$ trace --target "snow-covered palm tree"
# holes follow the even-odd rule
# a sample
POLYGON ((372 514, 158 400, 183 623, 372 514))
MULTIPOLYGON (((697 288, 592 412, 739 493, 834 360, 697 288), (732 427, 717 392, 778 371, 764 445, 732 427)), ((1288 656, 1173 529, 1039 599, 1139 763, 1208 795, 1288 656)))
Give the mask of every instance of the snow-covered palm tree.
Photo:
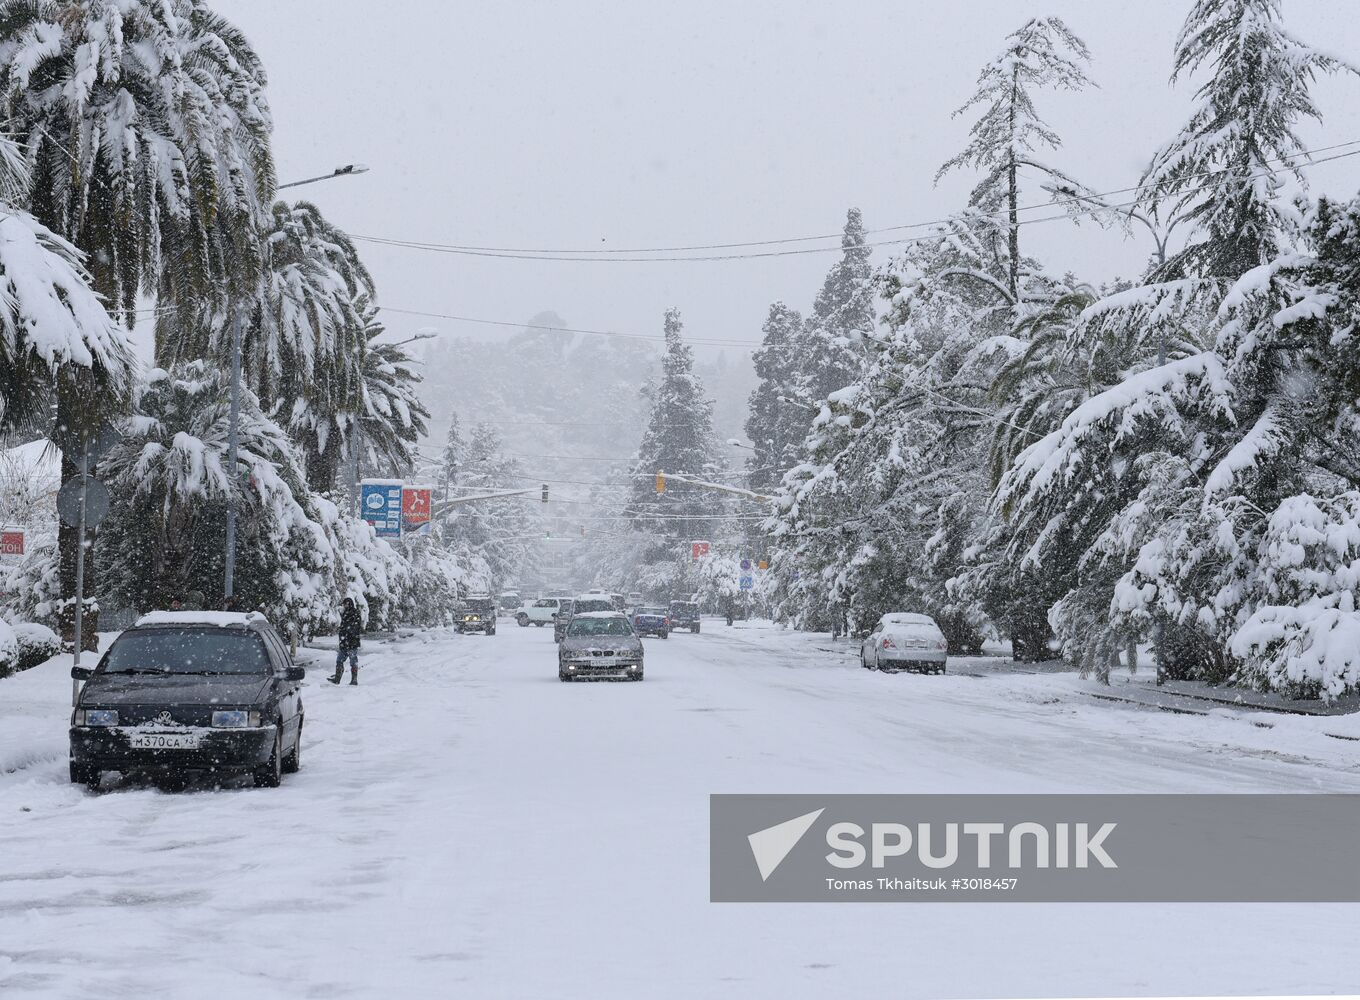
POLYGON ((347 235, 327 221, 315 205, 300 201, 293 204, 279 201, 271 211, 262 264, 250 293, 233 302, 209 300, 187 318, 178 311, 163 313, 158 320, 159 363, 168 366, 207 356, 229 364, 232 328, 240 309, 245 308, 246 325, 243 334, 244 378, 273 418, 290 432, 303 448, 312 489, 329 490, 334 482, 338 457, 363 404, 364 360, 368 344, 364 320, 356 303, 360 296, 372 297, 374 284, 347 235))
POLYGON ((0 431, 34 419, 51 403, 54 390, 65 389, 83 394, 90 404, 73 414, 71 432, 86 431, 106 415, 126 408, 136 359, 128 335, 108 314, 98 296, 91 289, 82 253, 38 222, 20 207, 29 181, 21 151, 9 136, 0 135, 0 431))
POLYGON ((31 208, 38 219, 88 254, 95 287, 130 324, 139 290, 176 304, 223 292, 229 276, 251 273, 260 261, 259 223, 275 182, 270 146, 271 123, 262 65, 238 29, 218 16, 201 0, 0 0, 0 89, 10 131, 26 149, 32 175, 31 208))
POLYGON ((363 364, 364 405, 360 421, 361 454, 365 464, 394 475, 410 469, 414 463, 416 442, 426 434, 430 414, 418 395, 416 387, 422 379, 414 367, 415 363, 401 343, 378 343, 387 330, 377 316, 377 305, 365 294, 355 303, 364 323, 366 346, 363 364))

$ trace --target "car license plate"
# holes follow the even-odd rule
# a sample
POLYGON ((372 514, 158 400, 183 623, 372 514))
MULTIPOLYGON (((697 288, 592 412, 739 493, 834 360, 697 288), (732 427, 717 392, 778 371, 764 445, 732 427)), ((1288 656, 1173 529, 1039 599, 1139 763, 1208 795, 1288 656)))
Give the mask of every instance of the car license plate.
POLYGON ((129 746, 134 749, 164 749, 173 750, 198 748, 200 744, 200 734, 192 732, 175 733, 157 732, 136 732, 128 734, 129 746))
POLYGON ((609 658, 592 658, 588 661, 591 666, 601 667, 616 666, 618 661, 611 657, 609 658))

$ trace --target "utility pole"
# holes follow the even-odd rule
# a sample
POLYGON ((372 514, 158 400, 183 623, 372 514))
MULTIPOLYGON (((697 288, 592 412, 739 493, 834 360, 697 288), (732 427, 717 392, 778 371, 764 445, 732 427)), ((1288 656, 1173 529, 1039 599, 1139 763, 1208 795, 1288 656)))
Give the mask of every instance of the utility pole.
POLYGON ((231 385, 229 411, 228 456, 228 503, 226 515, 226 542, 224 580, 224 598, 231 598, 234 594, 235 549, 237 518, 237 489, 239 485, 237 465, 238 457, 239 417, 242 370, 242 344, 245 319, 244 312, 238 311, 233 324, 231 385))

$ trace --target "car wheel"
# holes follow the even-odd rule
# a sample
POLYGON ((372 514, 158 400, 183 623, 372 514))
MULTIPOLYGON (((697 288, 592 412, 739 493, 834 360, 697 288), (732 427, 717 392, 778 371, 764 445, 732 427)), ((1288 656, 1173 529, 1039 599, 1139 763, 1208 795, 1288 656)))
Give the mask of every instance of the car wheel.
POLYGON ((269 760, 252 771, 253 780, 256 787, 272 788, 280 786, 282 778, 282 742, 281 729, 276 727, 276 733, 269 760))
POLYGON ((701 630, 700 631, 700 626, 696 624, 691 629, 692 634, 699 634, 701 630))
POLYGON ((668 632, 664 631, 660 633, 660 638, 663 639, 667 639, 669 634, 668 632))
POLYGON ((490 636, 494 636, 496 634, 496 630, 494 627, 486 630, 486 635, 490 636))
POLYGON ((527 627, 529 624, 529 620, 527 614, 520 614, 516 616, 517 624, 521 627, 527 627))
POLYGON ((865 664, 866 668, 872 671, 875 671, 879 669, 879 665, 875 657, 875 661, 871 662, 866 659, 865 664))
POLYGON ((564 682, 570 682, 572 679, 570 675, 566 673, 559 670, 559 681, 564 682))
POLYGON ((98 770, 71 760, 69 765, 70 769, 70 783, 75 784, 81 784, 93 789, 99 787, 101 774, 98 770))
POLYGON ((283 758, 281 764, 282 773, 296 774, 300 769, 301 763, 300 759, 302 728, 302 720, 300 720, 297 737, 293 748, 283 758))

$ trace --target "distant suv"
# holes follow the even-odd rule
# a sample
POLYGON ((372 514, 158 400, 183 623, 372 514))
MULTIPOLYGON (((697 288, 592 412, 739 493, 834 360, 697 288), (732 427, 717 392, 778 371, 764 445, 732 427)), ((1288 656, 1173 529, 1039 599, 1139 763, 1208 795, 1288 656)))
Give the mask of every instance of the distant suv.
POLYGON ((515 618, 520 627, 526 627, 531 624, 541 627, 551 623, 563 604, 564 600, 556 597, 548 597, 539 599, 526 606, 521 607, 516 613, 515 618))
POLYGON ((671 631, 686 629, 697 635, 701 630, 699 604, 692 602, 672 601, 669 606, 669 627, 671 631))
POLYGON ((283 774, 298 771, 304 714, 299 690, 305 671, 292 663, 283 639, 262 615, 218 612, 157 612, 145 616, 115 639, 95 668, 72 668, 73 679, 86 681, 76 700, 70 728, 70 781, 97 788, 103 771, 142 772, 179 779, 198 771, 251 773, 257 786, 277 787, 283 774))
POLYGON ((472 632, 481 632, 488 636, 496 635, 496 609, 490 595, 472 595, 465 599, 461 610, 457 615, 457 631, 461 634, 472 632))
POLYGON ((654 635, 663 639, 668 638, 670 623, 666 609, 653 607, 639 607, 634 610, 632 617, 633 627, 639 636, 654 635))
POLYGON ((572 618, 576 615, 587 613, 610 612, 616 611, 611 595, 598 592, 591 592, 579 596, 569 603, 565 613, 559 613, 554 620, 554 636, 556 641, 561 641, 572 618))

